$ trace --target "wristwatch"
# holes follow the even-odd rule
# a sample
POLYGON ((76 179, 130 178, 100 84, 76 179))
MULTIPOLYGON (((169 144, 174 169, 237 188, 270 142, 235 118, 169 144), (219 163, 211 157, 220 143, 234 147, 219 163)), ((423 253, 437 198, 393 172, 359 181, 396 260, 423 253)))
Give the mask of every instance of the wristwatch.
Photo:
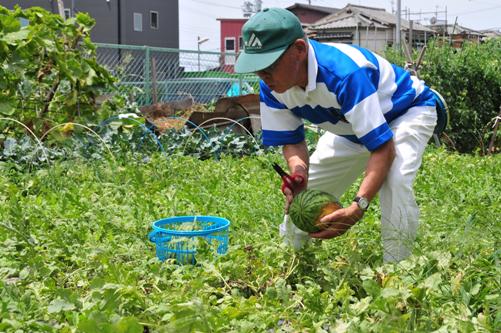
POLYGON ((365 212, 368 208, 370 203, 368 199, 362 196, 356 196, 353 201, 357 203, 358 207, 363 211, 365 212))

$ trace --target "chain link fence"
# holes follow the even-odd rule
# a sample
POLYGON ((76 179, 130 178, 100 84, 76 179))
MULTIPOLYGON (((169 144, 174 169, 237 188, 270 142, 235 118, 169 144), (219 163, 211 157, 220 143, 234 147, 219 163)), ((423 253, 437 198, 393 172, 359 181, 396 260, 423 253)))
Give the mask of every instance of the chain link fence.
POLYGON ((177 100, 191 96, 196 103, 211 103, 224 96, 235 96, 259 92, 259 78, 255 75, 244 75, 235 73, 234 68, 236 53, 227 53, 185 50, 153 47, 109 44, 98 43, 97 56, 98 62, 105 67, 115 76, 119 79, 119 89, 125 93, 134 94, 139 105, 148 105, 153 103, 177 100))

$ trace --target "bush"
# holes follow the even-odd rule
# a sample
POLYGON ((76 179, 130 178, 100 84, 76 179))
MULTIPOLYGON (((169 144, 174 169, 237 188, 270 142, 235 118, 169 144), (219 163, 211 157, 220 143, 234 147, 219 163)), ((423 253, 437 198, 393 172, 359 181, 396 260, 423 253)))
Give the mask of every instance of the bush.
MULTIPOLYGON (((101 92, 113 86, 115 80, 104 67, 100 66, 96 60, 96 48, 90 38, 90 33, 95 21, 85 13, 78 13, 75 18, 66 20, 39 7, 35 7, 23 10, 17 6, 12 11, 0 6, 0 78, 0 116, 12 117, 24 123, 39 136, 52 124, 79 119, 94 118, 96 110, 95 99, 101 92), (21 19, 28 23, 24 27, 21 23, 21 19)), ((8 127, 5 131, 10 132, 8 127)))
MULTIPOLYGON (((451 141, 453 148, 460 152, 470 152, 479 151, 485 154, 488 142, 492 135, 492 122, 500 110, 501 102, 501 38, 489 40, 482 44, 466 43, 460 50, 447 45, 441 45, 437 42, 429 42, 424 58, 420 75, 427 85, 439 91, 447 101, 451 117, 449 127, 446 132, 451 141)), ((387 51, 386 56, 389 61, 401 65, 405 64, 403 57, 392 51, 387 51)), ((414 54, 414 59, 418 58, 414 54)))

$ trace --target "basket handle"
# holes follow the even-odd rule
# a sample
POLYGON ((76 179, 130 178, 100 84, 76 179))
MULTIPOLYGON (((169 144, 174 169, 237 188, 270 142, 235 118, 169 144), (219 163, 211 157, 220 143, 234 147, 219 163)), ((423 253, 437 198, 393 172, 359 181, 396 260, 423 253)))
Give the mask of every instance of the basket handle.
POLYGON ((169 242, 172 238, 173 237, 169 235, 164 232, 165 231, 155 229, 148 234, 148 237, 150 241, 156 244, 159 242, 169 242))
POLYGON ((151 231, 148 235, 149 242, 150 241, 155 243, 154 237, 160 232, 162 232, 158 230, 155 230, 151 231))

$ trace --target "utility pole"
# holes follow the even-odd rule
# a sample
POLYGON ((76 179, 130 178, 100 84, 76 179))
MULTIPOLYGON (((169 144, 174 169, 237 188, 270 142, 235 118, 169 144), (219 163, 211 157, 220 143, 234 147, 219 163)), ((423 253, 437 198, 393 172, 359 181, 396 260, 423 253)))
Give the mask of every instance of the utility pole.
POLYGON ((447 34, 448 35, 450 36, 448 37, 452 37, 449 35, 448 30, 447 13, 447 6, 445 6, 445 21, 444 38, 444 42, 447 34))
POLYGON ((208 38, 202 38, 199 36, 197 36, 197 41, 198 53, 197 51, 198 57, 198 70, 199 72, 201 68, 200 61, 200 45, 203 43, 207 42, 210 39, 208 38))
POLYGON ((397 0, 397 10, 396 17, 397 15, 396 30, 396 36, 395 47, 400 53, 401 49, 400 45, 401 41, 401 0, 397 0))
POLYGON ((254 12, 256 13, 261 11, 262 9, 262 0, 255 0, 254 7, 254 12))

